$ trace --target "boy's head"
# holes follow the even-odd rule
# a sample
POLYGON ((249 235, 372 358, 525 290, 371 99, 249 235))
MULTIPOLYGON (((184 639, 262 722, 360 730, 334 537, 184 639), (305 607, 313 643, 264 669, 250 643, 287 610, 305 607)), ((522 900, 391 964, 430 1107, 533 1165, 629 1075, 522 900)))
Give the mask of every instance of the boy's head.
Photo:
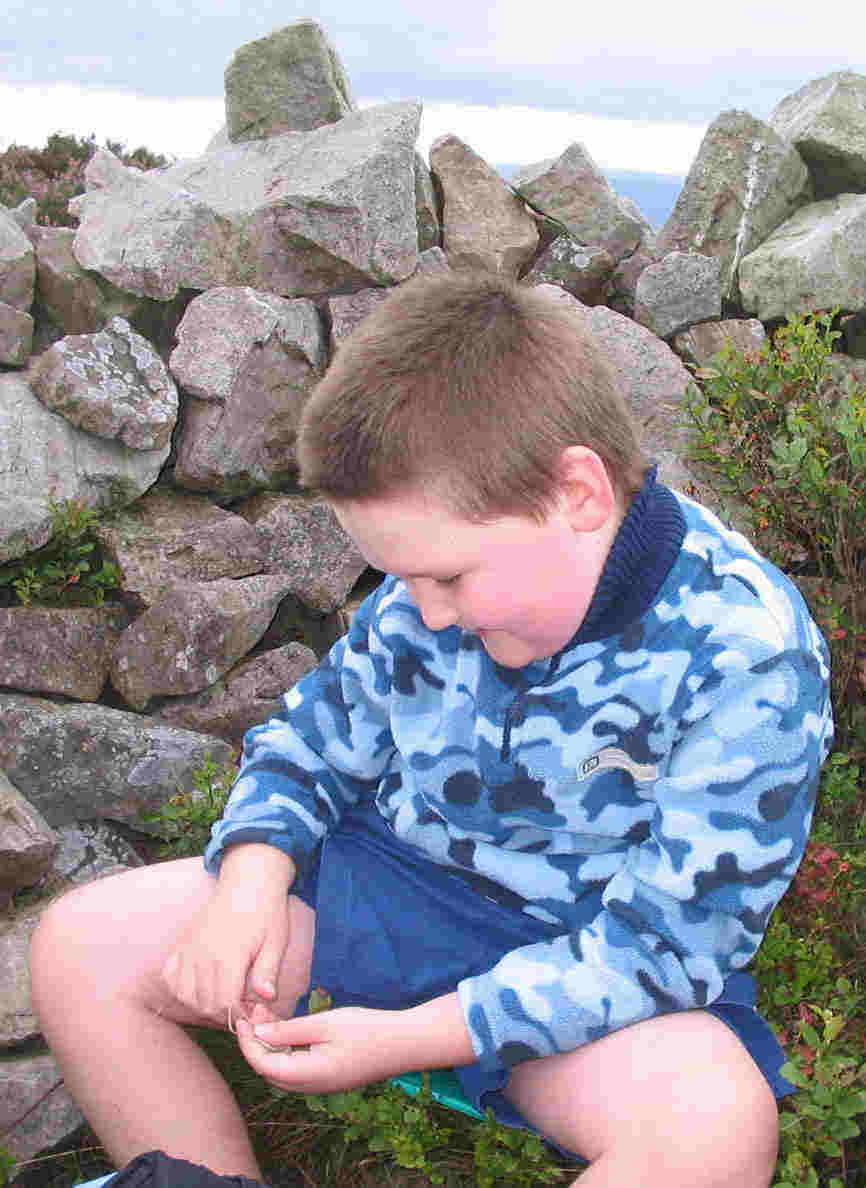
POLYGON ((599 456, 619 497, 626 503, 643 482, 647 466, 631 416, 610 369, 588 330, 570 311, 546 295, 489 274, 453 273, 444 276, 418 277, 396 289, 340 347, 328 371, 305 407, 297 440, 301 482, 336 503, 388 498, 408 489, 428 491, 463 518, 480 521, 505 514, 542 519, 557 496, 561 458, 569 446, 584 446, 599 456))

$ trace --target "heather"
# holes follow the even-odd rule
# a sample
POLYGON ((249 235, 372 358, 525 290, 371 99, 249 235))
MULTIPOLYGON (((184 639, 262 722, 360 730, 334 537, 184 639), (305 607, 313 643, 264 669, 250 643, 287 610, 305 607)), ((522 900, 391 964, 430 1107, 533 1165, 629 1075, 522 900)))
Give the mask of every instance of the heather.
MULTIPOLYGON (((72 227, 78 226, 78 220, 67 208, 68 200, 85 192, 84 170, 99 146, 94 135, 85 138, 57 132, 48 137, 44 147, 37 148, 13 144, 0 154, 0 204, 12 209, 31 196, 37 203, 36 221, 39 226, 72 227)), ((117 156, 123 164, 145 170, 161 167, 169 164, 168 158, 152 152, 142 145, 129 152, 121 142, 106 139, 104 147, 117 156)))

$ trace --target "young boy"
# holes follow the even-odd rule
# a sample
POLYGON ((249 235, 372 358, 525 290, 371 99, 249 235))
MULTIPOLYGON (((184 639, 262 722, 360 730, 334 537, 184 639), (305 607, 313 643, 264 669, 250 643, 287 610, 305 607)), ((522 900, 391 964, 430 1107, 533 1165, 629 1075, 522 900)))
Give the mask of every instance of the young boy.
POLYGON ((33 947, 34 994, 43 1027, 72 1092, 118 1164, 154 1147, 231 1174, 259 1175, 235 1102, 182 1024, 233 1021, 250 1066, 279 1086, 329 1093, 411 1070, 455 1066, 467 1096, 510 1124, 532 1127, 589 1162, 580 1185, 763 1188, 775 1164, 781 1049, 754 1007, 754 984, 744 971, 801 859, 831 729, 826 648, 796 589, 772 566, 707 511, 656 482, 611 374, 584 327, 548 297, 489 275, 419 279, 399 288, 342 347, 305 411, 298 442, 302 481, 325 497, 372 566, 391 576, 361 606, 346 637, 286 696, 284 713, 248 733, 242 770, 204 858, 136 870, 77 890, 47 911, 33 947), (311 986, 330 994, 332 1010, 304 1015, 311 986))

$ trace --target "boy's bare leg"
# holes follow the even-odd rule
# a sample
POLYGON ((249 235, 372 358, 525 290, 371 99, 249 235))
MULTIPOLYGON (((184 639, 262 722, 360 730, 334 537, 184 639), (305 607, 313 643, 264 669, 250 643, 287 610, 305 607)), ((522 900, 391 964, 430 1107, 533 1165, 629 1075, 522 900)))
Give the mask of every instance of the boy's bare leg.
MULTIPOLYGON (((160 974, 163 963, 212 894, 216 881, 204 871, 200 857, 136 869, 77 889, 47 908, 33 941, 31 957, 33 997, 43 1031, 72 1094, 118 1168, 142 1152, 157 1148, 224 1173, 261 1178, 240 1111, 221 1076, 181 1024, 214 1024, 181 1006, 169 993, 160 974)), ((291 1014, 297 997, 308 989, 315 914, 297 898, 290 897, 290 941, 278 978, 278 998, 270 1007, 283 1018, 291 1014)))
POLYGON ((581 1188, 765 1188, 771 1182, 776 1158, 778 1130, 777 1105, 766 1081, 738 1039, 725 1024, 707 1012, 693 1011, 659 1017, 619 1031, 572 1052, 516 1066, 505 1092, 532 1123, 567 1149, 579 1152, 592 1164, 574 1183, 581 1188))

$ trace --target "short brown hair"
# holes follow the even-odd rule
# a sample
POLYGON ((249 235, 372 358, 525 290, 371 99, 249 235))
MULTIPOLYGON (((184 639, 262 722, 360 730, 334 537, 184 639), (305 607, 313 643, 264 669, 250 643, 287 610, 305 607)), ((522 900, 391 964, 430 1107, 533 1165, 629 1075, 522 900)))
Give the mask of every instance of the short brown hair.
POLYGON ((304 408, 297 436, 301 484, 335 501, 388 497, 409 486, 419 486, 440 498, 457 514, 479 521, 500 515, 521 514, 543 519, 556 489, 558 464, 564 449, 577 444, 593 449, 605 464, 616 490, 628 497, 640 488, 648 465, 633 420, 612 371, 582 320, 549 296, 491 274, 455 273, 417 277, 393 291, 338 349, 331 366, 304 408))

